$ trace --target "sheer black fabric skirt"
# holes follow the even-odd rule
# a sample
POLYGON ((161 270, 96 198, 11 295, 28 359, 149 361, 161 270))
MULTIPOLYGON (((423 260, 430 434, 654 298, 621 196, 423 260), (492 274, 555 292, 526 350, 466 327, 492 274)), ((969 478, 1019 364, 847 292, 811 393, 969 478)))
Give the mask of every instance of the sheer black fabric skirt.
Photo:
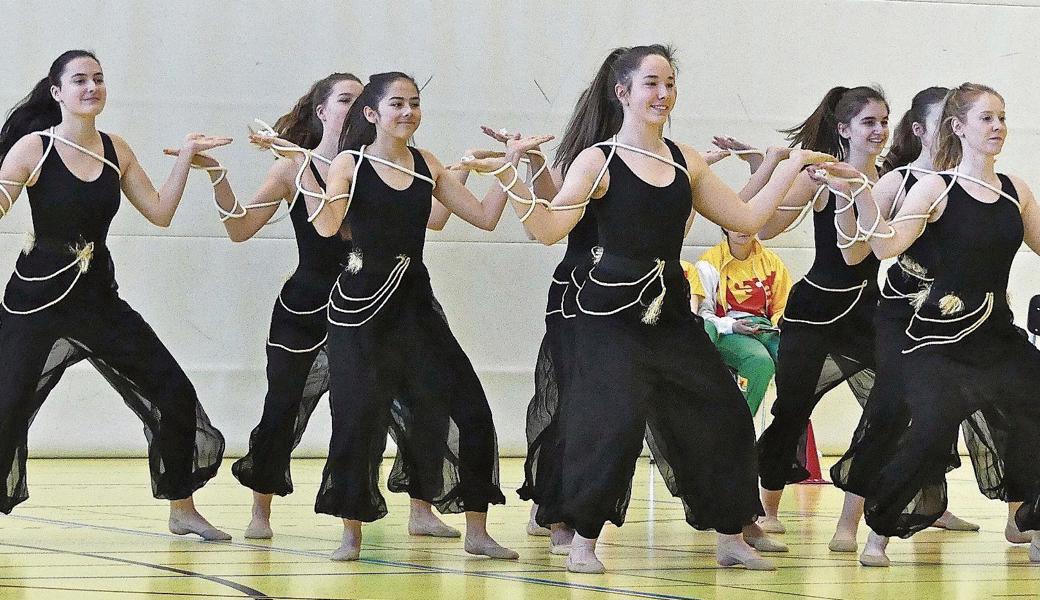
POLYGON ((561 452, 559 434, 559 406, 564 396, 572 373, 575 353, 573 334, 573 324, 577 314, 575 296, 593 262, 590 255, 586 261, 565 260, 556 267, 548 294, 545 323, 545 333, 541 342, 535 368, 535 392, 528 406, 526 418, 526 431, 528 450, 525 462, 525 480, 518 492, 521 498, 539 503, 544 495, 555 496, 559 494, 561 452))
POLYGON ((7 513, 28 497, 26 478, 27 434, 34 417, 67 368, 87 359, 120 395, 127 406, 142 420, 147 445, 153 495, 158 499, 186 499, 216 474, 226 445, 220 432, 211 424, 187 376, 144 319, 119 297, 110 255, 105 246, 93 246, 92 258, 62 271, 76 260, 76 250, 63 243, 37 239, 32 250, 19 256, 15 275, 9 282, 4 295, 5 308, 0 314, 0 353, 6 360, 0 372, 0 481, 0 511, 7 513), (52 306, 27 314, 16 314, 31 311, 53 302, 52 306))
MULTIPOLYGON (((879 437, 881 449, 872 451, 883 457, 866 494, 865 512, 868 525, 880 535, 907 537, 929 526, 946 510, 947 498, 944 476, 949 464, 949 452, 962 422, 981 412, 983 419, 972 419, 968 445, 982 444, 992 451, 972 458, 981 490, 989 497, 1024 502, 1015 519, 1022 531, 1040 529, 1040 461, 1036 460, 1035 449, 1040 446, 1040 405, 1035 398, 1035 390, 1040 388, 1040 351, 1030 344, 1023 333, 1012 324, 1012 316, 1003 294, 995 298, 993 312, 981 326, 955 343, 923 346, 902 355, 904 398, 909 414, 910 424, 900 436, 879 437)), ((954 321, 942 314, 936 303, 926 302, 918 314, 934 321, 915 320, 908 331, 916 337, 954 335, 968 324, 966 320, 954 321)), ((971 308, 981 301, 979 297, 963 296, 971 308)))
POLYGON ((762 514, 756 483, 753 422, 747 404, 703 327, 703 321, 689 310, 689 288, 678 262, 669 262, 650 285, 605 286, 600 284, 636 282, 655 266, 653 262, 605 255, 589 276, 577 297, 580 312, 574 320, 575 361, 571 391, 560 407, 560 494, 542 499, 538 522, 565 522, 584 537, 596 537, 607 520, 621 526, 627 509, 630 485, 645 434, 649 433, 670 489, 682 500, 689 525, 733 535, 762 514), (667 291, 656 322, 646 314, 664 285, 667 291))
POLYGON ((363 267, 356 273, 343 271, 330 295, 328 349, 331 379, 332 440, 315 508, 317 512, 360 521, 374 521, 386 515, 386 504, 378 488, 378 476, 389 428, 397 429, 400 476, 391 475, 390 489, 430 502, 441 512, 486 511, 489 504, 502 504, 505 500, 499 488, 497 439, 487 398, 469 360, 436 308, 427 270, 421 262, 403 257, 381 259, 365 255, 363 267), (400 414, 391 411, 394 398, 402 399, 400 414))
MULTIPOLYGON (((886 283, 886 293, 891 297, 880 300, 875 319, 876 331, 876 351, 878 380, 871 393, 848 450, 831 469, 830 474, 837 487, 864 497, 872 494, 876 476, 909 428, 910 412, 905 398, 904 380, 913 374, 904 370, 905 361, 902 352, 907 346, 906 328, 915 312, 909 298, 919 283, 890 270, 886 283)), ((972 413, 961 425, 962 434, 982 493, 990 498, 1008 501, 1003 462, 998 453, 997 442, 1008 438, 1007 425, 999 411, 985 409, 972 413)), ((946 486, 944 481, 930 484, 930 488, 921 494, 936 501, 917 505, 920 514, 914 519, 919 522, 940 517, 946 508, 937 513, 926 513, 946 504, 946 486)), ((947 472, 961 466, 956 440, 948 453, 947 472)))
POLYGON ((291 452, 299 443, 317 403, 329 389, 329 364, 325 344, 328 329, 326 311, 328 296, 336 275, 298 269, 283 286, 274 304, 266 350, 267 358, 266 372, 268 388, 260 421, 250 434, 248 453, 232 465, 232 473, 244 485, 259 493, 285 495, 294 491, 289 464, 291 452))
MULTIPOLYGON (((302 269, 298 269, 283 286, 274 304, 266 350, 267 358, 266 372, 268 388, 260 421, 250 434, 248 453, 232 465, 232 473, 242 484, 259 493, 285 496, 293 492, 290 464, 291 453, 298 446, 320 398, 329 390, 330 372, 326 345, 328 326, 326 306, 330 290, 338 275, 302 269)), ((408 492, 410 485, 404 462, 398 452, 388 480, 390 491, 408 492)), ((389 431, 393 439, 406 438, 401 429, 405 425, 402 404, 395 400, 392 410, 393 420, 389 431)), ((442 307, 433 299, 435 312, 444 319, 442 307)))
POLYGON ((875 380, 875 364, 874 351, 875 337, 873 320, 878 298, 876 283, 870 282, 862 291, 832 292, 822 290, 802 280, 793 287, 782 324, 776 371, 777 398, 771 410, 774 419, 758 440, 758 457, 762 487, 771 490, 782 490, 787 484, 800 482, 810 476, 805 464, 805 454, 799 448, 812 412, 823 396, 843 382, 847 384, 861 406, 865 405, 875 380))

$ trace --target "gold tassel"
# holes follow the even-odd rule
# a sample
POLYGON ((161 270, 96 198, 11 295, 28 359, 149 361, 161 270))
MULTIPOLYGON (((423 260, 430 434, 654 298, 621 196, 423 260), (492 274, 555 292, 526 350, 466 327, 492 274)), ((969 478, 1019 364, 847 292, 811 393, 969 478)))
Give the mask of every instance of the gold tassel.
POLYGON ((363 265, 362 253, 360 250, 356 249, 350 253, 348 257, 347 270, 353 274, 357 274, 362 269, 363 265))
POLYGON ((653 300, 644 312, 641 320, 644 324, 651 325, 655 325, 659 319, 665 296, 666 291, 662 289, 661 293, 653 300))
POLYGON ((22 250, 22 254, 27 255, 34 249, 36 240, 35 236, 33 232, 26 232, 26 234, 22 250))
MULTIPOLYGON (((662 309, 667 290, 662 279, 661 282, 661 291, 648 306, 644 312, 641 320, 644 324, 651 325, 655 325, 659 319, 662 309)), ((656 268, 659 279, 664 269, 664 262, 658 259, 656 268)))
POLYGON ((960 312, 964 310, 964 304, 962 300, 952 293, 950 293, 940 299, 939 304, 940 310, 943 315, 952 315, 960 312))
POLYGON ((927 299, 931 291, 931 285, 924 285, 915 293, 911 294, 909 298, 912 305, 916 310, 920 310, 927 299))
POLYGON ((85 244, 74 248, 74 251, 79 264, 79 269, 80 273, 86 273, 89 267, 92 257, 94 246, 93 242, 89 242, 85 244))
POLYGON ((902 255, 898 260, 902 268, 908 272, 918 277, 923 279, 927 277, 927 269, 906 255, 902 255))

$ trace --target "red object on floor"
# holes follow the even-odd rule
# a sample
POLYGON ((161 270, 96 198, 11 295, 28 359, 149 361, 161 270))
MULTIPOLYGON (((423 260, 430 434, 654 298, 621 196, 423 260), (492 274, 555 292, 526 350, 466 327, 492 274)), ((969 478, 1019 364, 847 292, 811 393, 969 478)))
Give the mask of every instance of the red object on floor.
POLYGON ((810 421, 807 427, 806 446, 806 459, 805 463, 810 475, 807 479, 799 482, 799 484, 830 484, 831 482, 824 478, 821 471, 820 460, 820 456, 815 441, 812 425, 810 421))

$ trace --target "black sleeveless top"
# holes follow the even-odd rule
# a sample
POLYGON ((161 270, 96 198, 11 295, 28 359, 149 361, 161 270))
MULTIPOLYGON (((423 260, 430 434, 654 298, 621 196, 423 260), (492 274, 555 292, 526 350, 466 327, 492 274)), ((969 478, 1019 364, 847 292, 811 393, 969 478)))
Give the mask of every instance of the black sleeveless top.
MULTIPOLYGON (((836 203, 834 194, 828 194, 829 198, 824 209, 820 211, 813 210, 813 218, 815 253, 814 262, 805 276, 815 283, 828 287, 851 287, 866 281, 875 282, 881 262, 871 253, 858 264, 850 266, 846 263, 841 251, 837 246, 838 236, 834 223, 836 203)), ((873 283, 867 287, 877 287, 873 283)))
MULTIPOLYGON (((989 363, 1000 360, 1005 353, 1017 351, 1025 341, 1013 323, 1013 316, 1007 301, 1007 289, 1012 262, 1023 241, 1024 231, 1020 210, 1017 204, 1002 195, 993 203, 980 202, 955 182, 948 193, 942 217, 930 225, 939 254, 932 273, 934 279, 926 299, 908 327, 909 344, 924 348, 923 343, 935 340, 950 340, 954 343, 934 344, 929 349, 947 352, 954 360, 975 364, 989 363), (992 295, 992 306, 988 309, 988 295, 992 295)), ((1002 191, 1018 201, 1017 191, 1007 175, 998 174, 1002 191)), ((952 176, 943 175, 948 185, 952 176)))
MULTIPOLYGON (((956 182, 949 191, 944 212, 936 222, 929 225, 939 246, 947 250, 937 262, 930 298, 952 293, 966 294, 992 292, 1004 299, 1006 295, 1012 262, 1023 241, 1024 231, 1019 206, 1002 195, 993 203, 980 202, 973 197, 956 182)), ((1017 200, 1018 195, 1009 177, 998 173, 1002 191, 1017 200)), ((948 185, 953 176, 943 174, 948 185)))
POLYGON ((589 260, 591 256, 591 251, 598 243, 598 223, 591 206, 586 208, 586 212, 568 235, 565 255, 560 264, 573 266, 589 260))
MULTIPOLYGON (((926 282, 925 278, 931 278, 931 272, 939 259, 938 250, 934 236, 933 224, 928 224, 920 236, 898 257, 897 262, 890 265, 886 275, 885 293, 890 296, 894 294, 908 295, 917 293, 926 282)), ((906 177, 903 187, 904 197, 919 180, 911 171, 906 177)))
MULTIPOLYGON (((601 198, 590 203, 598 225, 598 237, 605 254, 640 260, 678 261, 685 234, 685 226, 692 209, 692 196, 689 177, 676 167, 673 181, 668 186, 658 187, 645 182, 633 172, 616 153, 608 165, 610 180, 608 192, 601 198)), ((674 162, 687 167, 679 147, 668 139, 664 139, 674 162)), ((600 146, 605 155, 609 156, 610 147, 600 146)))
MULTIPOLYGON (((295 234, 299 259, 299 269, 336 276, 351 247, 351 242, 342 238, 338 234, 330 237, 324 237, 318 234, 312 223, 308 222, 308 210, 303 194, 297 193, 290 215, 295 234)), ((317 182, 323 190, 326 186, 324 180, 312 162, 310 168, 317 182)))
MULTIPOLYGON (((387 185, 380 177, 369 160, 363 160, 357 174, 357 179, 347 218, 351 228, 353 245, 363 256, 390 259, 403 254, 415 260, 422 260, 427 225, 431 211, 433 185, 414 176, 407 189, 397 190, 387 185)), ((414 171, 426 177, 432 177, 429 169, 420 152, 416 148, 409 147, 414 163, 414 171)))
MULTIPOLYGON (((54 140, 55 147, 51 149, 43 163, 37 183, 27 189, 31 210, 33 227, 38 244, 73 245, 83 242, 94 242, 96 252, 105 246, 110 225, 119 208, 121 201, 120 176, 110 165, 103 164, 101 175, 91 182, 81 180, 68 169, 58 152, 57 145, 63 145, 62 141, 54 140)), ((103 144, 105 158, 118 166, 118 159, 110 137, 99 131, 103 144)), ((40 136, 45 149, 49 141, 47 137, 40 136)), ((68 151, 76 152, 80 151, 67 146, 68 151)))

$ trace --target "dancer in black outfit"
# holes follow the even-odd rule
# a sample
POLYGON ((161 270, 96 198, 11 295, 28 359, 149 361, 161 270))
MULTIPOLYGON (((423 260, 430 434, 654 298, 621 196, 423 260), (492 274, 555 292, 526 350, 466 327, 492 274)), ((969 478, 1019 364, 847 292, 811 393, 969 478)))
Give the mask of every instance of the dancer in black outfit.
MULTIPOLYGON (((924 300, 907 327, 903 359, 904 395, 910 414, 910 428, 896 439, 878 439, 886 448, 865 450, 885 458, 866 497, 866 520, 872 531, 859 561, 868 566, 888 566, 885 550, 889 535, 907 537, 928 526, 947 508, 944 475, 960 422, 983 408, 1004 423, 1013 423, 997 450, 1004 468, 987 474, 1003 479, 993 484, 1006 486, 1006 497, 1023 501, 1014 518, 1021 531, 1040 528, 1040 466, 1033 455, 1040 442, 1040 411, 1033 396, 1040 382, 1040 352, 1015 328, 1007 301, 1007 288, 1012 260, 1023 242, 1040 253, 1040 210, 1031 191, 1020 178, 996 173, 993 165, 1007 135, 1003 98, 989 87, 965 83, 946 96, 936 144, 935 168, 946 172, 923 177, 906 196, 898 213, 890 223, 880 216, 881 233, 868 239, 878 257, 899 256, 920 236, 924 220, 940 256, 930 275, 933 279, 924 300)), ((880 218, 869 191, 856 199, 861 225, 880 218)), ((1040 539, 1034 531, 1029 553, 1032 562, 1040 562, 1040 539)), ((817 176, 838 191, 847 189, 846 182, 821 174, 817 176)))
MULTIPOLYGON (((871 479, 885 457, 869 455, 869 449, 882 449, 884 445, 871 441, 872 436, 902 436, 909 424, 909 416, 903 396, 902 351, 905 347, 905 330, 915 311, 914 303, 931 282, 930 273, 940 258, 930 229, 926 229, 886 272, 875 317, 877 378, 848 451, 830 470, 835 486, 861 497, 870 491, 871 479)), ((882 214, 891 220, 898 211, 905 195, 922 176, 934 174, 932 153, 947 88, 931 87, 918 93, 894 132, 895 141, 885 157, 884 166, 888 171, 872 189, 872 196, 882 214)), ((997 463, 991 432, 997 423, 984 421, 981 413, 974 413, 962 426, 969 453, 976 469, 986 469, 997 463)), ((977 531, 980 526, 960 519, 947 510, 933 525, 940 528, 965 531, 977 531)), ((1017 530, 1010 515, 1006 533, 1010 541, 1028 542, 1030 538, 1017 530)), ((987 496, 999 498, 1003 487, 986 485, 987 476, 980 475, 979 480, 987 496)), ((955 444, 951 449, 949 466, 952 470, 961 464, 955 444)), ((1013 503, 1010 514, 1018 507, 1013 503)))
MULTIPOLYGON (((299 443, 319 399, 329 390, 329 372, 326 348, 327 330, 326 306, 331 288, 351 249, 350 240, 340 235, 324 238, 315 231, 302 194, 297 189, 296 162, 282 158, 273 163, 263 184, 247 206, 235 204, 218 208, 229 236, 233 241, 246 241, 272 220, 283 201, 289 201, 289 213, 298 247, 299 265, 281 289, 274 304, 266 350, 268 391, 261 420, 251 433, 248 453, 231 466, 236 479, 253 490, 252 517, 244 537, 255 539, 271 539, 270 513, 273 495, 286 495, 294 491, 290 471, 291 452, 299 443)), ((338 143, 347 112, 364 87, 357 77, 349 73, 334 73, 314 83, 289 113, 276 120, 274 130, 284 141, 311 152, 309 168, 322 189, 330 160, 338 151, 338 143)), ((411 499, 408 533, 441 537, 458 537, 460 532, 438 520, 425 500, 411 499)), ((408 484, 401 461, 396 462, 389 479, 407 491, 408 484)), ((431 227, 441 227, 450 213, 436 206, 431 217, 431 227)))
MULTIPOLYGON (((828 159, 825 155, 799 151, 775 169, 773 178, 746 204, 714 175, 696 150, 667 141, 661 135, 676 98, 675 73, 669 48, 643 45, 620 52, 611 66, 611 76, 584 98, 594 103, 607 98, 621 109, 624 120, 615 138, 579 152, 553 201, 535 199, 501 160, 467 160, 458 167, 495 174, 516 202, 517 214, 528 215, 527 227, 542 243, 555 244, 574 228, 590 200, 604 254, 577 293, 578 315, 575 320, 572 391, 560 407, 562 456, 560 494, 539 507, 547 522, 563 522, 577 530, 566 565, 573 572, 604 572, 594 544, 606 520, 621 525, 631 480, 647 426, 657 446, 656 453, 670 465, 691 526, 719 531, 718 562, 723 565, 741 564, 754 569, 775 569, 741 538, 742 532, 753 543, 766 538, 754 523, 761 510, 755 487, 754 429, 747 405, 697 317, 689 311, 689 289, 678 261, 683 238, 697 211, 733 230, 757 231, 770 217, 804 164, 828 159)), ((596 128, 599 122, 590 110, 585 127, 596 128)))
MULTIPOLYGON (((827 392, 846 381, 861 405, 865 403, 873 383, 874 349, 873 317, 878 298, 877 277, 879 262, 871 253, 869 245, 857 239, 854 215, 847 202, 841 201, 804 174, 795 184, 776 215, 758 236, 768 240, 791 226, 799 212, 813 214, 815 257, 809 272, 792 288, 784 315, 776 371, 777 398, 772 408, 773 420, 757 442, 765 518, 759 522, 765 531, 781 533, 786 530, 778 518, 779 504, 784 487, 809 477, 798 448, 814 408, 827 392)), ((810 118, 786 132, 793 146, 830 153, 850 162, 872 182, 878 179, 876 161, 888 138, 888 105, 881 92, 871 87, 831 88, 810 118)), ((850 552, 856 551, 856 533, 862 513, 862 499, 848 494, 830 546, 831 551, 850 552)))
MULTIPOLYGON (((495 188, 482 204, 428 152, 407 146, 421 119, 417 86, 409 76, 395 72, 374 75, 349 113, 340 145, 342 151, 330 167, 326 196, 307 199, 311 211, 324 204, 313 224, 320 234, 334 236, 347 224, 355 247, 331 294, 328 310, 333 434, 316 511, 341 517, 344 523, 343 545, 332 554, 334 560, 353 560, 359 557, 362 521, 374 521, 387 513, 376 483, 394 397, 408 399, 403 429, 414 437, 399 441, 399 452, 407 463, 413 493, 445 512, 467 512, 466 552, 514 560, 518 554, 497 544, 486 531, 487 505, 504 502, 497 480, 497 443, 487 399, 471 365, 441 315, 434 310, 429 278, 422 260, 425 232, 431 209, 431 194, 453 213, 482 228, 492 230, 500 219, 506 196, 495 188), (445 441, 441 424, 447 419, 450 433, 445 441)), ((312 190, 315 183, 305 173, 305 185, 312 190)))
MULTIPOLYGON (((49 73, 11 113, 0 131, 0 213, 6 214, 25 186, 30 201, 35 237, 19 257, 5 292, 0 315, 0 350, 7 359, 0 378, 0 508, 6 514, 28 497, 26 482, 27 433, 34 416, 67 367, 84 359, 90 360, 144 423, 154 497, 170 500, 169 531, 178 534, 195 533, 208 540, 227 540, 231 536, 213 527, 195 509, 191 495, 217 473, 224 450, 224 437, 211 425, 188 378, 142 317, 118 296, 112 260, 106 242, 109 226, 120 206, 120 189, 146 219, 162 228, 169 225, 180 201, 192 161, 216 168, 215 160, 198 153, 230 143, 231 139, 192 134, 187 137, 171 174, 157 192, 124 139, 97 131, 94 122, 105 106, 107 93, 100 64, 91 52, 71 49, 54 60, 49 73)), ((230 186, 214 173, 217 198, 230 198, 230 186)))

